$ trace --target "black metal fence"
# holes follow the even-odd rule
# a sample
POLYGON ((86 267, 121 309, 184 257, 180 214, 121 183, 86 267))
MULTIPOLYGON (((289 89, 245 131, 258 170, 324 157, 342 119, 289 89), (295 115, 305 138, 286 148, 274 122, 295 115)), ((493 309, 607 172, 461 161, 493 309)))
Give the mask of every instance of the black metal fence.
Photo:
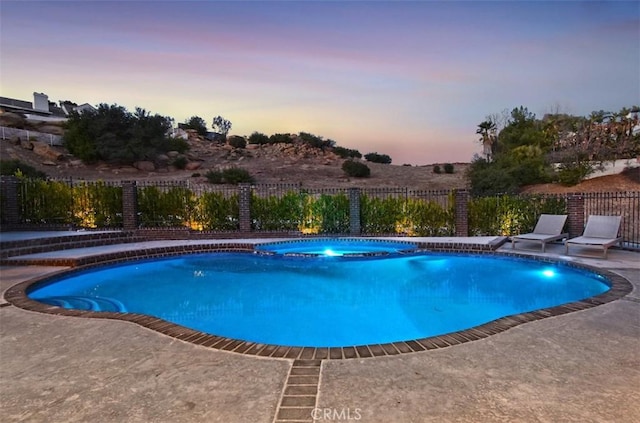
MULTIPOLYGON (((349 234, 354 189, 358 192, 361 233, 365 235, 449 236, 456 234, 455 212, 456 208, 454 190, 416 190, 405 188, 344 188, 312 189, 296 184, 251 185, 249 208, 250 230, 257 233, 270 232, 313 234, 349 234)), ((68 225, 81 228, 123 228, 123 182, 93 182, 65 180, 34 180, 11 178, 16 194, 11 196, 8 180, 3 177, 0 204, 2 208, 1 220, 4 230, 28 227, 35 230, 46 225, 68 225), (11 201, 18 203, 11 211, 11 201)), ((568 195, 502 196, 468 199, 468 235, 512 235, 531 230, 541 213, 568 213, 568 198, 579 199, 584 209, 583 222, 587 221, 589 215, 619 215, 623 217, 620 233, 627 248, 640 249, 640 191, 572 194, 568 195)), ((238 187, 178 181, 154 182, 136 182, 137 228, 186 228, 196 231, 240 231, 240 191, 238 187)))
POLYGON ((640 192, 603 192, 578 194, 584 198, 585 220, 591 215, 611 215, 622 216, 622 221, 619 235, 623 237, 625 246, 635 249, 640 249, 640 192))

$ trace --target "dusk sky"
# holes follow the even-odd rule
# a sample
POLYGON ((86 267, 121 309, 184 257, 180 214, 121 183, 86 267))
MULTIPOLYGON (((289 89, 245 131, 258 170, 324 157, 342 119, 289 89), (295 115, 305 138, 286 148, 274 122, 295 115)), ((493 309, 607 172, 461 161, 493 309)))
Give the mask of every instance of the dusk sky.
POLYGON ((0 6, 0 96, 33 101, 33 91, 46 93, 52 101, 70 100, 80 104, 118 103, 131 111, 137 106, 182 122, 196 114, 210 125, 214 116, 221 115, 233 123, 230 134, 240 135, 308 132, 334 140, 343 147, 391 155, 394 164, 423 164, 470 161, 481 149, 475 130, 487 115, 523 105, 540 118, 550 110, 585 116, 596 110, 616 111, 640 103, 640 2, 512 1, 418 1, 410 2, 328 1, 321 2, 118 1, 104 2, 84 1, 1 1, 0 6))

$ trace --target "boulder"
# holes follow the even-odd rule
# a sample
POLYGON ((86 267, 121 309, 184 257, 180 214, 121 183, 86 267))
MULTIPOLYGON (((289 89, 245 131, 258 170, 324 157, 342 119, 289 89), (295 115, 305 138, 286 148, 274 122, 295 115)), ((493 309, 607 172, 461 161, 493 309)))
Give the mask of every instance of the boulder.
POLYGON ((27 139, 22 139, 18 138, 18 140, 16 144, 14 145, 19 145, 24 149, 29 150, 33 150, 34 148, 34 146, 32 142, 27 139))
POLYGON ((191 161, 186 164, 185 169, 190 171, 198 169, 202 166, 202 162, 198 161, 191 161))
POLYGON ((155 171, 156 168, 154 163, 149 161, 138 161, 133 164, 133 166, 139 170, 143 171, 147 171, 152 172, 150 171, 155 171))
POLYGON ((40 156, 52 161, 58 161, 63 158, 63 154, 60 152, 54 149, 47 144, 42 142, 34 141, 30 143, 33 145, 33 151, 40 156))
POLYGON ((162 154, 160 154, 156 156, 155 161, 158 165, 158 167, 166 167, 170 161, 170 157, 168 155, 162 154))
POLYGON ((175 158, 181 155, 180 154, 178 151, 170 151, 166 153, 167 156, 171 158, 175 158))

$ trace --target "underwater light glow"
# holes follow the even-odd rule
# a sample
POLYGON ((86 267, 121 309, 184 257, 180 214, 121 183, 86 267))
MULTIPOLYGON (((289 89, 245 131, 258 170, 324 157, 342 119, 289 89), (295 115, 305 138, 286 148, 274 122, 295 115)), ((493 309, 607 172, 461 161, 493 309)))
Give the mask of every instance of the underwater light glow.
POLYGON ((336 252, 335 252, 331 249, 328 248, 324 250, 323 254, 327 256, 339 256, 340 254, 336 252))
POLYGON ((547 270, 542 271, 542 274, 547 277, 551 277, 555 276, 555 272, 554 271, 550 269, 545 269, 547 270))

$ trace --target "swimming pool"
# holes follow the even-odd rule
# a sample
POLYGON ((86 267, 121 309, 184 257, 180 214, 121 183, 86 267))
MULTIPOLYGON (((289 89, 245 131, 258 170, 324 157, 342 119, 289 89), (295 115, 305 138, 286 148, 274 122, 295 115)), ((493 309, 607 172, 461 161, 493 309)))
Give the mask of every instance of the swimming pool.
POLYGON ((26 293, 32 299, 65 308, 100 311, 117 311, 149 315, 203 332, 238 340, 275 345, 310 347, 332 347, 387 343, 431 337, 474 327, 503 317, 563 304, 595 296, 608 290, 609 286, 605 278, 593 272, 564 265, 519 258, 487 255, 415 252, 381 257, 319 256, 305 257, 243 253, 208 253, 132 262, 80 272, 67 277, 31 286, 26 293))
POLYGON ((360 238, 327 238, 325 239, 315 239, 286 241, 262 243, 255 246, 255 250, 259 252, 268 252, 276 254, 289 255, 332 256, 378 255, 415 251, 418 246, 413 242, 383 240, 360 238))

